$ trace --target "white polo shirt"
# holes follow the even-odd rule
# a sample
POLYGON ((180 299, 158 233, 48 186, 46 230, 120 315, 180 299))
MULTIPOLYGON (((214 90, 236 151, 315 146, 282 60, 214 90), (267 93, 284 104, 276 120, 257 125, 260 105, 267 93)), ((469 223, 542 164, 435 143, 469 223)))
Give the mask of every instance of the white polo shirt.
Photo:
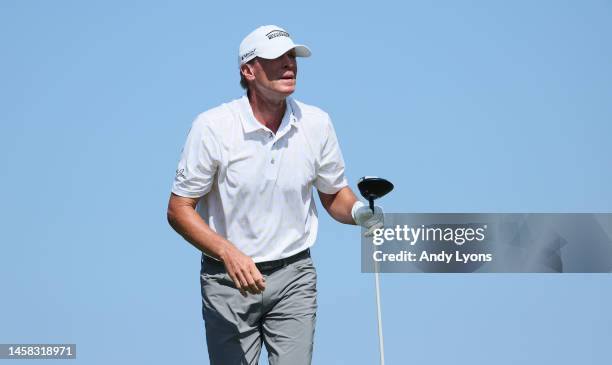
POLYGON ((279 128, 276 134, 255 119, 247 96, 226 103, 200 114, 193 123, 183 150, 172 189, 175 195, 200 199, 196 210, 212 229, 226 238, 256 262, 274 260, 290 256, 313 245, 317 236, 318 220, 313 194, 313 186, 323 193, 333 194, 348 185, 344 172, 345 166, 334 129, 328 114, 318 108, 287 98, 287 108, 279 128))

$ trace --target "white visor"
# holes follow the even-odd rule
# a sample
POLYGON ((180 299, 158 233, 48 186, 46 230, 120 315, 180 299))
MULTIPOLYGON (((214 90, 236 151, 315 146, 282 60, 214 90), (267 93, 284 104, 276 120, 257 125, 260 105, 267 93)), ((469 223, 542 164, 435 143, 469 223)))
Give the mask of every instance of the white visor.
POLYGON ((239 65, 243 64, 257 57, 268 59, 274 59, 281 56, 291 49, 295 49, 296 56, 301 57, 307 57, 311 56, 311 51, 307 46, 303 45, 295 44, 286 31, 278 26, 270 25, 266 25, 258 28, 244 38, 240 45, 239 52, 239 65))

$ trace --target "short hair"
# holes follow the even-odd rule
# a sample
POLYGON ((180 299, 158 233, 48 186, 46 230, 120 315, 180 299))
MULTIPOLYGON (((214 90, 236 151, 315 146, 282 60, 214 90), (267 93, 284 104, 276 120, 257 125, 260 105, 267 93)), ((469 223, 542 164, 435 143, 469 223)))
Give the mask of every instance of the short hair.
MULTIPOLYGON (((242 74, 241 70, 239 68, 240 76, 240 85, 244 90, 248 90, 248 83, 247 81, 242 74)), ((253 64, 256 58, 256 57, 245 63, 246 64, 253 64)))

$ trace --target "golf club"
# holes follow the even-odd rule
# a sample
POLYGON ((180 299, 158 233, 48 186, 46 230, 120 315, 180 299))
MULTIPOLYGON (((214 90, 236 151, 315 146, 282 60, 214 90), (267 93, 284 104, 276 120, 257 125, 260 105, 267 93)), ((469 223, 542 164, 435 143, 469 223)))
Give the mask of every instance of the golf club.
POLYGON ((369 206, 374 214, 374 200, 382 197, 388 193, 393 190, 394 186, 391 182, 385 179, 377 177, 369 176, 365 176, 358 180, 358 188, 362 196, 369 201, 369 206))
MULTIPOLYGON (((374 200, 380 198, 393 190, 394 187, 392 183, 385 179, 371 176, 365 176, 358 180, 358 188, 362 196, 369 201, 369 206, 374 214, 374 200)), ((380 359, 380 364, 384 365, 384 345, 382 324, 379 277, 378 262, 375 262, 375 282, 376 294, 377 312, 378 330, 380 359)))

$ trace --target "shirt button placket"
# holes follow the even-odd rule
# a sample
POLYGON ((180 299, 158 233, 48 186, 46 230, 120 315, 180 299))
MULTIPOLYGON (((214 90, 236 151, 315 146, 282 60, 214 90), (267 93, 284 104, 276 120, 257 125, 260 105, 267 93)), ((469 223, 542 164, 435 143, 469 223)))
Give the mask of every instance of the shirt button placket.
POLYGON ((276 179, 276 169, 274 168, 275 163, 274 138, 274 134, 271 132, 267 132, 268 144, 268 153, 269 163, 267 166, 266 171, 266 175, 268 179, 276 179))
POLYGON ((274 147, 276 143, 274 140, 274 135, 271 131, 269 135, 271 143, 270 148, 271 149, 270 152, 271 157, 270 159, 270 163, 273 164, 275 163, 275 158, 276 152, 274 148, 274 147))
POLYGON ((274 164, 275 160, 274 154, 275 156, 274 147, 274 140, 273 142, 274 137, 273 133, 271 133, 269 134, 270 138, 271 142, 272 142, 270 146, 271 150, 271 161, 270 159, 271 164, 274 164))
POLYGON ((270 168, 271 171, 273 175, 273 179, 276 180, 278 177, 280 166, 278 159, 279 161, 281 151, 277 148, 275 148, 279 141, 277 140, 272 143, 271 147, 270 168))
POLYGON ((272 132, 269 132, 270 148, 270 160, 271 164, 274 164, 274 141, 273 143, 274 136, 272 132))

